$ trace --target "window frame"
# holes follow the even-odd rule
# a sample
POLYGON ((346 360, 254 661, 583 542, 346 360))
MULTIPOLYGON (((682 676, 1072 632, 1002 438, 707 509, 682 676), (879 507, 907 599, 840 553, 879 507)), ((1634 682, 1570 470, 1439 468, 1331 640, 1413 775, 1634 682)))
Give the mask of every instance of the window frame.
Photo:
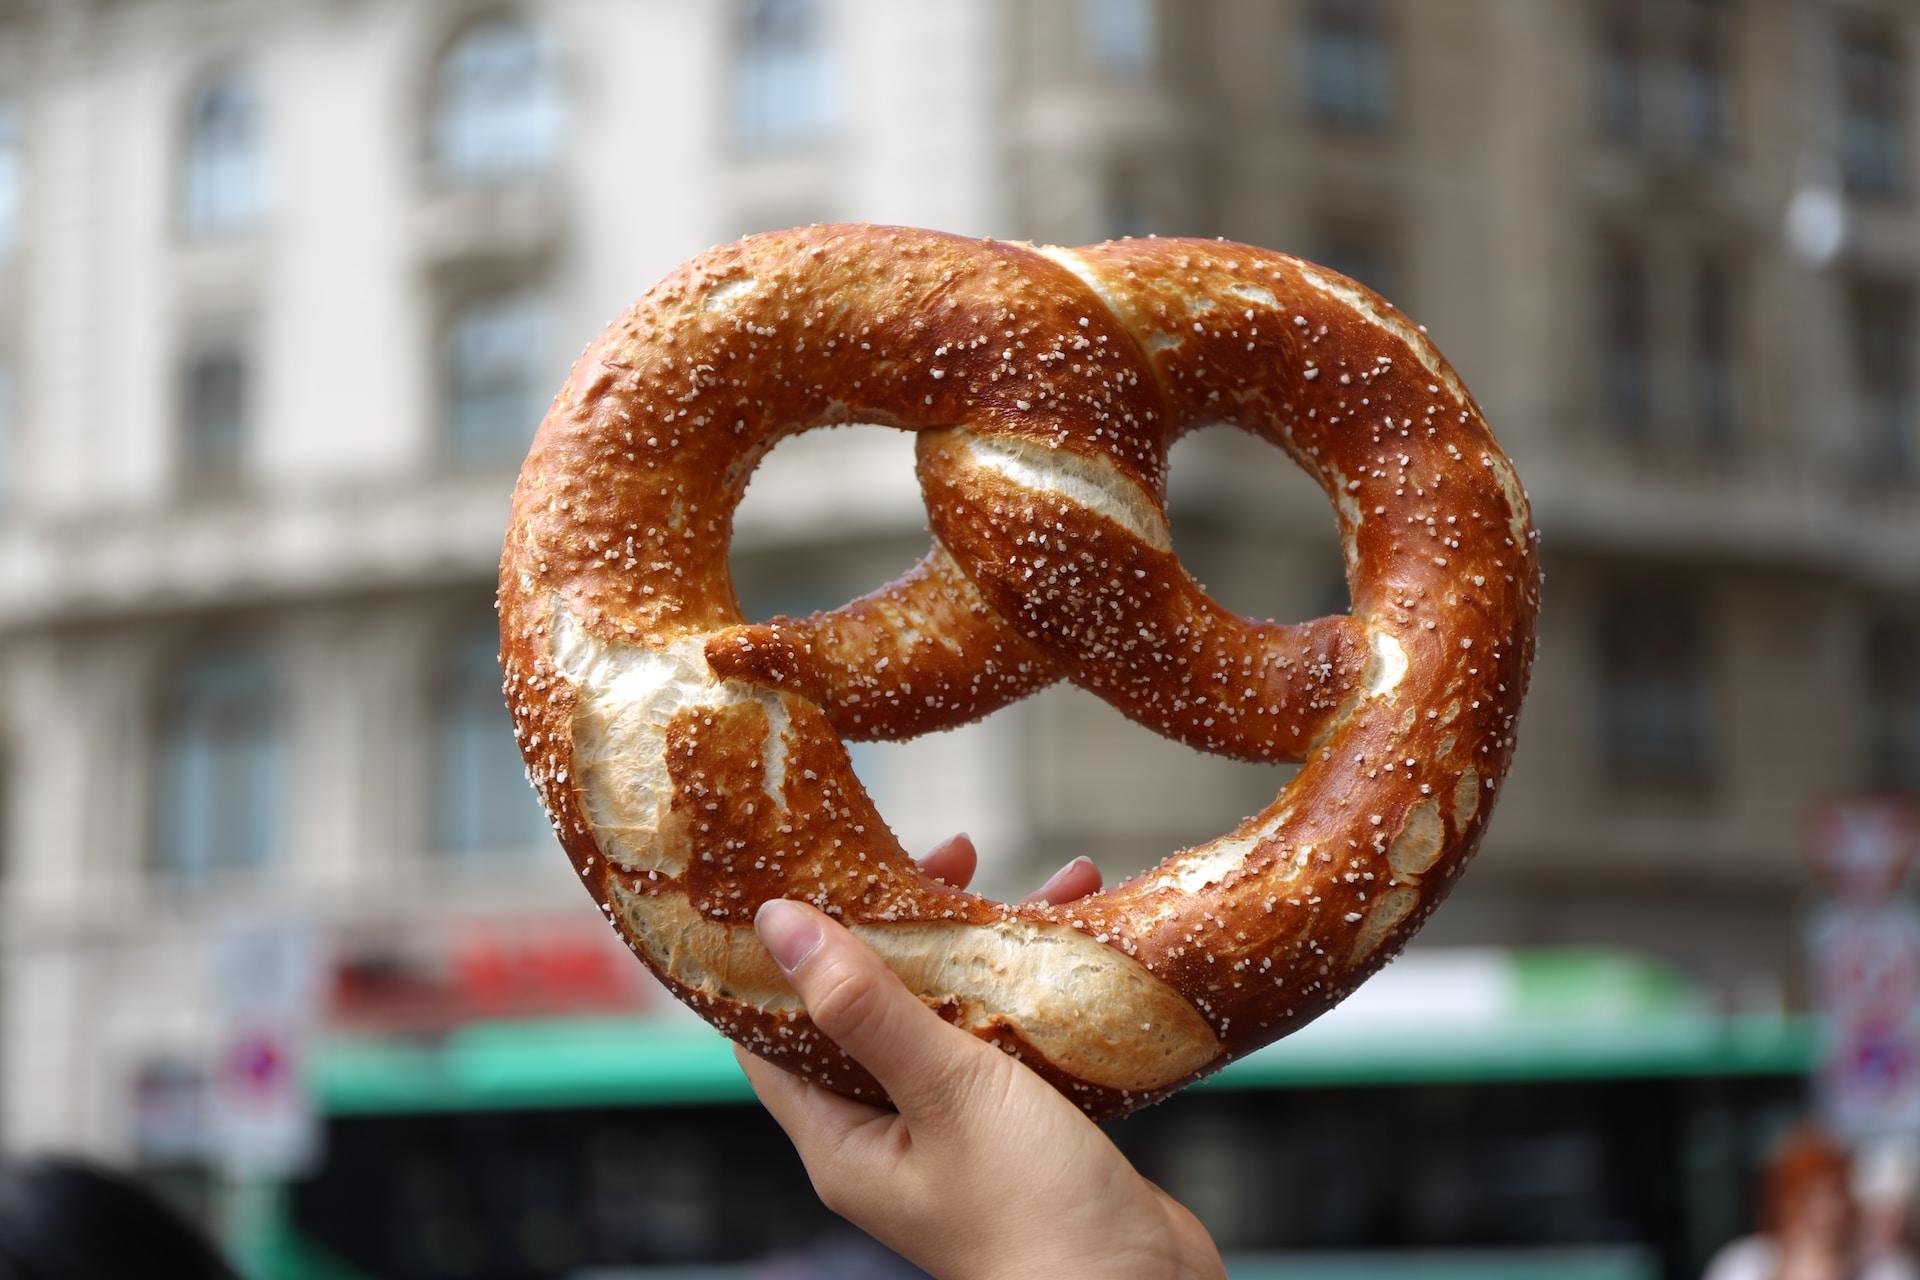
POLYGON ((1842 22, 1833 51, 1836 62, 1835 138, 1843 185, 1850 195, 1868 200, 1904 201, 1912 194, 1914 158, 1911 79, 1913 55, 1898 31, 1886 24, 1863 20, 1842 22), (1866 85, 1860 82, 1868 73, 1859 62, 1879 60, 1880 84, 1866 85), (1861 149, 1856 125, 1867 125, 1876 146, 1861 149), (1877 167, 1859 168, 1863 160, 1877 167))
POLYGON ((25 114, 21 97, 4 84, 0 84, 0 264, 10 260, 21 253, 27 196, 27 170, 25 114))
POLYGON ((1897 794, 1920 795, 1920 618, 1890 610, 1873 611, 1865 620, 1861 639, 1863 723, 1861 737, 1864 776, 1869 787, 1897 794), (1883 655, 1906 654, 1906 662, 1890 662, 1891 678, 1884 680, 1883 655))
POLYGON ((1129 162, 1115 161, 1105 166, 1100 189, 1099 237, 1108 240, 1146 236, 1154 233, 1156 221, 1152 212, 1152 202, 1147 193, 1148 186, 1139 167, 1129 162))
POLYGON ((1141 79, 1151 76, 1157 69, 1161 55, 1160 46, 1164 31, 1158 0, 1079 0, 1079 26, 1085 37, 1085 46, 1091 66, 1097 73, 1121 79, 1141 79), (1122 15, 1117 23, 1114 15, 1122 15))
POLYGON ((1856 447, 1863 473, 1876 478, 1911 478, 1920 464, 1920 361, 1920 290, 1911 276, 1860 276, 1849 281, 1846 288, 1848 358, 1856 406, 1856 447), (1891 321, 1883 327, 1875 324, 1875 319, 1891 321))
POLYGON ((1713 673, 1714 624, 1707 602, 1675 583, 1617 582, 1605 584, 1596 596, 1593 617, 1594 662, 1591 675, 1595 710, 1593 749, 1602 774, 1618 785, 1710 785, 1720 772, 1723 745, 1713 673))
POLYGON ((1405 253, 1403 228, 1376 212, 1324 213, 1317 221, 1312 261, 1352 279, 1401 308, 1406 309, 1405 253), (1349 269, 1369 259, 1373 261, 1359 272, 1349 269))
POLYGON ((259 381, 253 369, 251 345, 239 339, 240 325, 223 326, 218 336, 206 336, 185 347, 178 363, 174 463, 180 493, 201 498, 233 495, 245 487, 251 461, 251 426, 257 415, 252 411, 259 381), (207 470, 195 464, 204 460, 197 375, 216 364, 229 364, 235 372, 231 450, 219 468, 207 470))
POLYGON ((1744 0, 1593 0, 1590 20, 1593 127, 1601 137, 1628 149, 1675 147, 1690 157, 1721 157, 1736 150, 1744 131, 1742 52, 1735 6, 1744 0))
POLYGON ((731 10, 728 72, 724 79, 726 135, 734 148, 745 153, 772 153, 797 150, 827 142, 836 130, 839 112, 833 89, 834 44, 830 8, 818 0, 734 0, 731 10), (806 27, 804 38, 766 44, 755 24, 778 21, 782 7, 794 10, 796 22, 806 27), (771 105, 790 99, 797 81, 811 86, 807 109, 788 121, 771 105))
MULTIPOLYGON (((558 41, 549 27, 514 7, 499 7, 467 15, 441 40, 427 72, 421 114, 421 168, 434 187, 452 190, 483 190, 532 181, 563 166, 567 144, 567 96, 558 41), (524 99, 517 104, 521 146, 499 147, 499 120, 513 114, 501 99, 488 104, 484 95, 470 95, 460 104, 450 96, 452 65, 464 56, 474 56, 474 44, 492 33, 511 30, 521 34, 533 58, 524 99), (475 134, 488 140, 483 146, 471 142, 475 134), (450 140, 467 139, 450 148, 450 140)), ((478 68, 467 68, 470 77, 478 74, 478 68)))
POLYGON ((15 805, 21 791, 20 772, 23 755, 15 746, 19 739, 10 725, 0 721, 0 907, 7 901, 23 870, 20 859, 15 827, 20 815, 15 805))
POLYGON ((1738 28, 1731 8, 1740 0, 1682 0, 1673 17, 1679 28, 1674 37, 1672 81, 1681 131, 1694 154, 1722 154, 1732 149, 1739 135, 1738 28), (1706 93, 1695 92, 1700 85, 1707 85, 1706 93), (1698 110, 1703 103, 1710 105, 1704 114, 1698 110))
POLYGON ((1752 447, 1765 426, 1765 405, 1755 389, 1755 335, 1744 303, 1755 286, 1753 254, 1739 239, 1717 243, 1698 225, 1675 232, 1603 223, 1594 238, 1590 266, 1595 282, 1585 355, 1595 434, 1623 450, 1667 458, 1719 458, 1752 447))
POLYGON ((23 452, 22 446, 23 436, 18 367, 10 350, 0 347, 0 522, 4 520, 17 509, 18 465, 23 452))
POLYGON ((1597 0, 1594 9, 1594 112, 1603 135, 1620 142, 1638 142, 1647 129, 1650 67, 1647 13, 1643 0, 1597 0))
POLYGON ((1396 125, 1401 109, 1401 70, 1394 25, 1384 0, 1307 0, 1301 11, 1299 34, 1299 70, 1302 109, 1309 120, 1323 128, 1354 135, 1383 134, 1396 125), (1339 76, 1331 76, 1334 66, 1341 67, 1339 76))
POLYGON ((154 878, 184 891, 200 891, 221 883, 265 873, 288 854, 286 808, 289 795, 290 716, 285 671, 275 652, 259 637, 240 635, 207 638, 176 654, 160 671, 154 685, 155 726, 152 765, 154 817, 148 867, 154 878), (255 684, 222 709, 218 703, 230 693, 214 687, 206 705, 187 713, 181 709, 186 685, 198 680, 217 681, 230 678, 236 664, 255 684), (232 848, 216 848, 217 840, 200 842, 193 847, 175 843, 190 838, 181 828, 210 820, 218 820, 232 848), (202 738, 207 726, 194 724, 209 713, 233 719, 235 705, 241 705, 246 723, 238 735, 228 727, 210 743, 202 738), (251 837, 235 837, 234 823, 259 824, 257 847, 243 847, 251 837), (178 773, 183 769, 201 772, 200 778, 178 773), (198 761, 181 753, 199 751, 198 761), (190 793, 208 787, 210 794, 190 793))
POLYGON ((240 238, 258 231, 264 221, 266 201, 264 99, 252 76, 239 66, 222 65, 198 76, 185 96, 177 140, 173 218, 180 237, 193 243, 240 238), (225 94, 240 105, 217 136, 206 129, 206 104, 225 94), (233 176, 236 171, 245 175, 237 184, 233 176))
POLYGON ((1747 432, 1745 378, 1749 363, 1742 323, 1741 293, 1744 273, 1739 259, 1731 254, 1703 248, 1692 255, 1688 346, 1689 415, 1696 447, 1711 451, 1737 448, 1747 432))
POLYGON ((1654 354, 1654 273, 1650 268, 1648 247, 1621 236, 1603 237, 1595 265, 1602 278, 1597 292, 1595 402, 1602 409, 1604 430, 1614 439, 1635 444, 1649 443, 1655 436, 1656 409, 1654 354))
MULTIPOLYGON (((565 367, 554 368, 550 380, 544 372, 556 329, 552 294, 539 279, 523 276, 510 276, 473 284, 450 296, 441 310, 435 335, 437 453, 449 466, 466 473, 512 470, 520 465, 565 367), (468 439, 461 430, 461 406, 469 401, 460 393, 463 364, 457 349, 463 322, 490 302, 509 309, 523 305, 533 316, 532 330, 522 335, 525 341, 500 344, 516 358, 524 356, 526 384, 519 392, 526 398, 518 416, 524 416, 524 433, 510 442, 504 434, 493 440, 477 435, 468 439)), ((481 372, 497 372, 508 367, 504 360, 482 360, 481 372)))
MULTIPOLYGON (((429 740, 430 773, 424 790, 428 803, 424 826, 428 856, 456 864, 493 865, 511 855, 543 848, 552 837, 552 828, 540 800, 525 776, 523 761, 501 686, 504 679, 498 664, 499 624, 492 612, 464 615, 435 631, 427 654, 426 705, 423 721, 429 740), (473 796, 460 794, 451 784, 457 756, 469 751, 475 743, 503 748, 501 764, 510 757, 513 767, 504 776, 479 778, 479 796, 518 795, 526 824, 525 831, 497 821, 502 814, 481 814, 473 796), (470 814, 490 829, 509 829, 509 837, 502 840, 468 839, 480 830, 458 831, 454 813, 470 814), (483 649, 489 657, 485 664, 471 661, 483 649), (486 679, 471 679, 484 667, 486 679), (473 697, 477 689, 486 697, 473 697)), ((459 763, 473 765, 478 754, 459 763)))

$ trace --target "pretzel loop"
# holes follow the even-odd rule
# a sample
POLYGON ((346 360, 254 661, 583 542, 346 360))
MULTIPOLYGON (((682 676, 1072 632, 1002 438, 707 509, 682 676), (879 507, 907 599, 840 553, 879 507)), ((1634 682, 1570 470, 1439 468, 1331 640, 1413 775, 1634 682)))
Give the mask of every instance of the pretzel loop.
POLYGON ((1313 1018, 1391 956, 1441 898, 1477 844, 1508 761, 1532 650, 1538 570, 1526 501, 1470 397, 1422 334, 1365 289, 1295 259, 1227 243, 1159 240, 1042 250, 887 227, 818 227, 753 238, 708 252, 670 276, 584 354, 542 426, 521 476, 502 564, 503 667, 522 750, 571 859, 618 929, 669 987, 729 1035, 843 1092, 878 1099, 876 1085, 812 1028, 750 930, 752 913, 768 896, 802 897, 841 917, 943 1015, 1018 1054, 1095 1115, 1128 1111, 1313 1018), (1063 907, 999 905, 927 880, 897 843, 850 769, 841 737, 897 738, 970 721, 1064 676, 1163 734, 1216 754, 1305 763, 1267 810, 1113 890, 1063 907), (756 461, 787 434, 846 421, 912 429, 935 546, 908 576, 836 611, 756 625, 741 618, 725 562, 731 516, 756 461), (1287 627, 1239 618, 1208 598, 1173 556, 1164 507, 1166 453, 1178 434, 1211 421, 1228 421, 1288 451, 1333 499, 1345 547, 1354 614, 1287 627))

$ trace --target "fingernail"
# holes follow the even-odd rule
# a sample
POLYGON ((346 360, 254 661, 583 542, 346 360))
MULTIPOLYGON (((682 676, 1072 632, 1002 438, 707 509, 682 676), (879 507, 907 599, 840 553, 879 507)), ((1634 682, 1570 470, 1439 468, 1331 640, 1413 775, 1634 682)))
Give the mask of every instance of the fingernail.
POLYGON ((1082 863, 1091 863, 1090 859, 1083 855, 1072 860, 1054 873, 1043 885, 1035 896, 1042 897, 1048 897, 1052 891, 1059 887, 1074 869, 1078 865, 1082 863))
POLYGON ((966 839, 964 832, 942 839, 930 848, 927 853, 917 860, 923 863, 935 857, 954 845, 959 841, 966 839))
POLYGON ((784 899, 770 899, 759 908, 754 921, 755 928, 763 944, 783 971, 790 974, 819 948, 824 936, 820 918, 804 907, 784 899))

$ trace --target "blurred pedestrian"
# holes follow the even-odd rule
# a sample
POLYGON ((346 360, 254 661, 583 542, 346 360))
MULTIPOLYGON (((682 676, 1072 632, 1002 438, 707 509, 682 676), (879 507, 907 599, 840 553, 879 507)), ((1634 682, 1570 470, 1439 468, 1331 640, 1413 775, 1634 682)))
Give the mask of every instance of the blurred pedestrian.
POLYGON ((1726 1245, 1709 1264, 1703 1280, 1912 1280, 1911 1274, 1885 1259, 1864 1260, 1858 1241, 1850 1162, 1846 1152, 1822 1131, 1807 1127, 1791 1135, 1770 1160, 1764 1175, 1761 1200, 1761 1233, 1726 1245))
POLYGON ((1882 1140, 1868 1144, 1855 1154, 1853 1187, 1858 1223, 1858 1245, 1861 1261, 1875 1280, 1920 1280, 1920 1264, 1911 1245, 1916 1192, 1920 1187, 1920 1141, 1910 1138, 1882 1140))
POLYGON ((127 1177, 82 1161, 59 1156, 0 1162, 0 1280, 126 1280, 131 1277, 167 1277, 171 1280, 239 1280, 237 1275, 204 1236, 149 1191, 127 1177))

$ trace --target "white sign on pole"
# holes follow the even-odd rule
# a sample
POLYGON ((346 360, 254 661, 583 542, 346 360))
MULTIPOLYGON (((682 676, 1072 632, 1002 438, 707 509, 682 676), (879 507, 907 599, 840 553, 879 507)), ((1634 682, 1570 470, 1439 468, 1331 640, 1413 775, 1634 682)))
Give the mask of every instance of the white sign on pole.
POLYGON ((1920 842, 1920 818, 1905 798, 1870 795, 1838 798, 1818 813, 1812 847, 1814 865, 1835 897, 1815 912, 1808 935, 1816 1008, 1826 1017, 1827 1040, 1816 1084, 1824 1113, 1835 1131, 1854 1140, 1920 1132, 1920 912, 1899 891, 1920 842))
POLYGON ((296 923, 253 920, 231 922, 213 931, 208 956, 216 1022, 211 1072, 215 1147, 227 1171, 239 1176, 283 1178, 306 1171, 318 1160, 320 1129, 303 1073, 305 1050, 318 1004, 319 968, 310 930, 296 923))
POLYGON ((1920 1133, 1920 914, 1908 903, 1898 901, 1876 904, 1832 904, 1817 911, 1810 934, 1816 998, 1827 1019, 1827 1043, 1817 1083, 1823 1109, 1835 1131, 1849 1138, 1883 1137, 1898 1133, 1920 1133))

